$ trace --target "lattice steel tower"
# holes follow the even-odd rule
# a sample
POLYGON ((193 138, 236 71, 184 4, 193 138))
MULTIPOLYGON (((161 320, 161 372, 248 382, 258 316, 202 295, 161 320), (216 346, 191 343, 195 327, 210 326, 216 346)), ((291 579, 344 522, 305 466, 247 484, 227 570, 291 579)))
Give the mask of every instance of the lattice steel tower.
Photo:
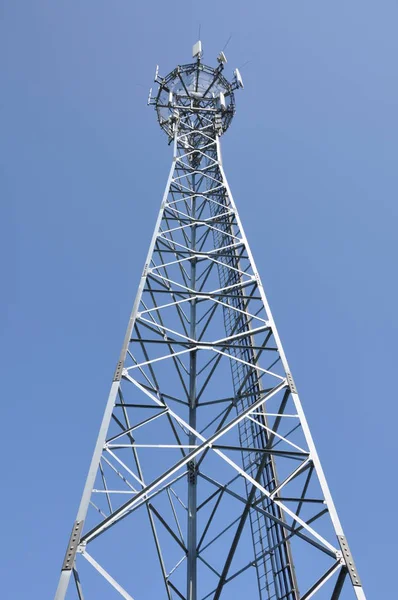
POLYGON ((156 109, 158 121, 173 146, 173 162, 109 396, 77 516, 68 545, 55 598, 89 600, 133 599, 204 600, 233 599, 288 600, 366 598, 326 481, 278 333, 221 163, 220 138, 230 125, 235 112, 234 90, 244 86, 237 69, 231 83, 224 77, 225 55, 220 53, 216 69, 203 64, 201 42, 196 43, 193 50, 194 62, 177 67, 163 79, 156 71, 157 93, 148 100, 156 109))

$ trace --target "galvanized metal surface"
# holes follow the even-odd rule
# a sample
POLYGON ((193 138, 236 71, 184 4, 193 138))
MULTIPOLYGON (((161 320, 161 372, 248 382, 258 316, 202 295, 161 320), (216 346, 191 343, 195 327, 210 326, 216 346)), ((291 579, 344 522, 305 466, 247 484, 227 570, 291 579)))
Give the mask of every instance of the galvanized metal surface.
POLYGON ((248 596, 262 600, 366 599, 343 532, 281 342, 222 165, 219 137, 229 128, 235 111, 234 90, 244 85, 238 72, 231 84, 222 73, 227 59, 220 55, 216 69, 201 63, 202 48, 196 47, 196 62, 178 67, 163 79, 156 70, 157 94, 148 100, 155 107, 160 125, 173 143, 173 162, 118 363, 55 597, 94 600, 107 597, 107 588, 125 599, 151 598, 144 578, 158 570, 165 599, 193 600, 248 596), (140 531, 145 522, 154 553, 145 555, 146 572, 139 565, 139 555, 130 561, 129 551, 151 552, 141 538, 133 547, 128 542, 133 531, 140 531), (91 577, 80 577, 80 561, 87 562, 106 586, 100 597, 91 577), (116 535, 122 556, 117 562, 122 581, 113 572, 116 535))

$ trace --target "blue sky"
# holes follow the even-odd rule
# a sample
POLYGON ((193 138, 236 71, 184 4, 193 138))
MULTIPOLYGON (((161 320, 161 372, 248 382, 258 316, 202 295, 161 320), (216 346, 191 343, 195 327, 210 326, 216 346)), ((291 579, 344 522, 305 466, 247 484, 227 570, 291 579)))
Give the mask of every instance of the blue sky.
POLYGON ((2 269, 1 349, 3 446, 2 481, 2 564, 4 597, 15 600, 51 598, 80 496, 100 420, 169 169, 172 152, 146 101, 157 62, 163 75, 179 63, 189 62, 200 23, 206 60, 211 64, 229 37, 227 75, 240 66, 246 89, 237 95, 237 116, 222 142, 225 168, 254 254, 348 539, 369 598, 387 597, 394 584, 396 519, 394 513, 397 404, 395 386, 397 329, 396 274, 398 88, 396 74, 398 4, 392 0, 321 3, 314 0, 223 2, 206 0, 174 5, 156 1, 141 4, 132 0, 30 1, 18 0, 0 3, 1 142, 0 146, 1 208, 0 262, 2 269))

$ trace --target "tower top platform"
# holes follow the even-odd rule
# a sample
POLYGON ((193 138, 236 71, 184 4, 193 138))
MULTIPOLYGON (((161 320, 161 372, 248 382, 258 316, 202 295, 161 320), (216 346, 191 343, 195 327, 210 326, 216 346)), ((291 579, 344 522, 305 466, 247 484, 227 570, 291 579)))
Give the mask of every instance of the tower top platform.
POLYGON ((159 124, 169 137, 173 137, 175 129, 175 123, 182 117, 200 117, 214 122, 218 135, 223 134, 228 128, 235 113, 235 105, 234 90, 244 86, 238 68, 234 72, 234 77, 230 83, 222 73, 227 60, 222 51, 217 58, 218 66, 214 67, 203 64, 202 60, 202 45, 200 41, 193 46, 193 56, 196 60, 195 62, 178 66, 165 77, 160 77, 157 66, 154 81, 159 85, 156 95, 152 96, 152 88, 149 93, 148 104, 154 105, 156 111, 159 124))

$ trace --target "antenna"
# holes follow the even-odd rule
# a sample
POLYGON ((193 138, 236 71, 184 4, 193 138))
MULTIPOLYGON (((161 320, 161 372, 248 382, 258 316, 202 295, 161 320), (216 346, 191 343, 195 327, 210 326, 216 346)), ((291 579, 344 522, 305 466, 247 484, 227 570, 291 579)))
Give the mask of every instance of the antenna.
POLYGON ((242 88, 244 87, 242 78, 239 70, 236 68, 234 72, 234 73, 238 87, 242 88))
POLYGON ((197 58, 196 57, 200 59, 202 55, 202 43, 199 39, 193 46, 192 54, 193 58, 197 58))
POLYGON ((217 61, 220 63, 227 63, 227 59, 223 51, 221 51, 217 58, 217 61))
POLYGON ((225 111, 226 109, 226 105, 224 93, 220 92, 219 97, 220 106, 222 111, 225 111))
POLYGON ((224 51, 228 45, 232 37, 232 32, 229 37, 222 50, 224 51))

